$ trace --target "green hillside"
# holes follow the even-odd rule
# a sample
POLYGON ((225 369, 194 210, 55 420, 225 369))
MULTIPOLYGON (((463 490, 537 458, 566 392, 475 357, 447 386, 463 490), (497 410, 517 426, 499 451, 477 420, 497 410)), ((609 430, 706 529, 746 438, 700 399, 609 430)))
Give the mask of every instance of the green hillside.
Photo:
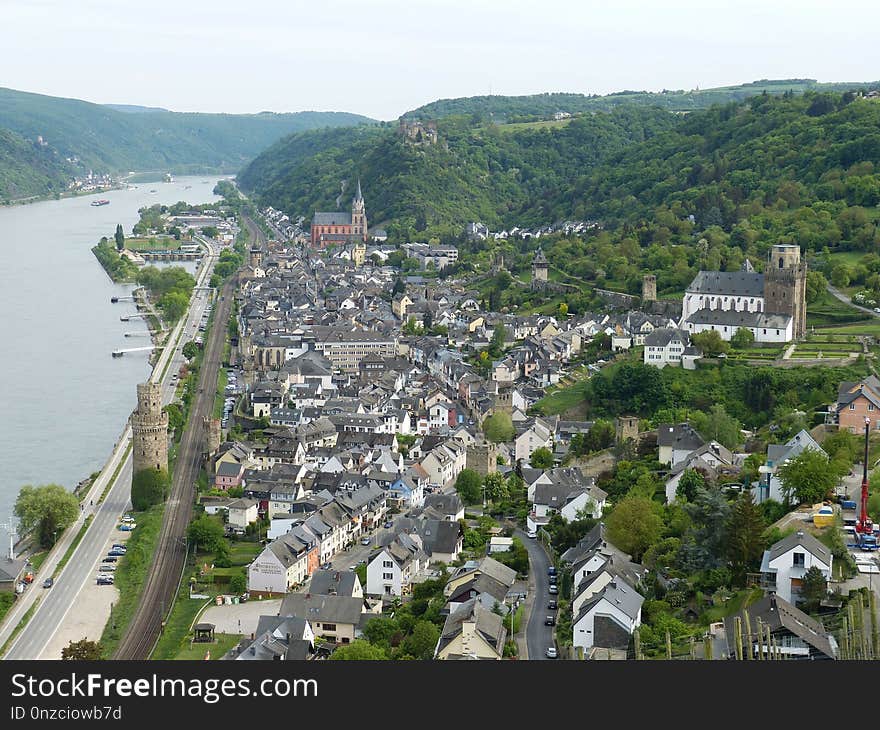
POLYGON ((69 167, 54 150, 29 141, 9 130, 0 128, 0 201, 47 195, 65 191, 70 172, 69 167))
POLYGON ((607 95, 588 95, 569 93, 549 93, 521 96, 478 96, 439 100, 407 112, 403 118, 429 120, 454 115, 475 115, 498 122, 511 121, 528 121, 536 117, 545 118, 557 112, 580 113, 594 111, 608 111, 623 105, 652 106, 679 112, 703 109, 713 105, 739 101, 758 94, 803 93, 809 91, 840 91, 875 88, 879 83, 847 82, 821 84, 812 79, 789 79, 785 80, 763 80, 739 85, 698 90, 665 90, 661 92, 623 91, 607 95))
MULTIPOLYGON (((451 236, 471 220, 480 220, 493 225, 543 215, 544 203, 568 192, 579 176, 613 154, 673 128, 677 118, 662 110, 630 107, 576 118, 566 125, 525 127, 503 132, 497 125, 473 125, 468 117, 447 117, 438 122, 440 141, 437 145, 409 143, 392 124, 369 128, 323 130, 292 135, 270 147, 239 174, 240 185, 255 192, 261 201, 309 217, 315 209, 334 210, 342 182, 361 177, 371 222, 389 221, 389 232, 405 237, 430 229, 451 236)), ((350 195, 345 193, 340 201, 347 206, 350 195)))
POLYGON ((73 99, 58 98, 0 88, 0 128, 7 128, 32 141, 40 136, 63 158, 77 159, 79 168, 118 172, 132 170, 161 169, 179 173, 202 171, 234 171, 278 139, 293 132, 329 126, 352 125, 372 121, 359 115, 337 112, 302 112, 287 114, 262 113, 251 115, 180 113, 128 107, 126 111, 73 99))
MULTIPOLYGON (((392 241, 439 239, 461 245, 463 265, 484 269, 499 250, 514 275, 527 275, 537 240, 466 242, 462 234, 465 222, 480 219, 492 228, 543 225, 569 219, 600 221, 602 228, 580 236, 545 235, 539 240, 551 265, 550 278, 589 293, 594 286, 639 294, 643 273, 656 273, 659 296, 678 295, 699 270, 737 270, 747 258, 760 270, 772 243, 797 243, 803 248, 813 271, 821 271, 838 286, 867 289, 880 301, 880 99, 859 98, 853 92, 763 95, 683 115, 634 106, 576 117, 564 125, 486 124, 467 116, 439 119, 439 145, 412 145, 391 127, 296 134, 269 148, 239 175, 242 183, 262 201, 300 216, 333 207, 342 181, 361 176, 371 222, 382 222, 392 241), (840 251, 852 251, 852 262, 832 256, 840 251)), ((483 292, 499 306, 543 306, 541 298, 524 295, 505 278, 481 283, 483 292)), ((586 298, 570 296, 571 312, 588 305, 586 298)), ((814 276, 810 295, 819 297, 825 284, 814 276)))

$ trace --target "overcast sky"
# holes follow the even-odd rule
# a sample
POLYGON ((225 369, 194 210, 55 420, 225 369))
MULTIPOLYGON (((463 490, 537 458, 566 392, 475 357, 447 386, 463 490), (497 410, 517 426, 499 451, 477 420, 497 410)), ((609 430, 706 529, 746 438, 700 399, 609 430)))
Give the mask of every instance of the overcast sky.
POLYGON ((434 99, 487 94, 515 95, 554 91, 604 94, 625 89, 649 90, 706 88, 768 78, 814 78, 820 81, 867 81, 880 79, 880 2, 809 0, 653 0, 248 0, 0 0, 0 86, 97 102, 159 106, 178 111, 235 112, 322 110, 352 111, 387 121, 434 99))

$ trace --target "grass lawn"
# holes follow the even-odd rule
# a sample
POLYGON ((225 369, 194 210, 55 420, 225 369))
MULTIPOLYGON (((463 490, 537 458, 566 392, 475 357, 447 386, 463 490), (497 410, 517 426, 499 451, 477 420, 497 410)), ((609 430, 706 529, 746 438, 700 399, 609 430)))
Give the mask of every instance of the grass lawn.
POLYGON ((837 299, 826 290, 819 299, 807 305, 807 327, 824 327, 855 322, 864 319, 864 313, 837 299))
POLYGON ((242 638, 240 635, 219 634, 215 634, 215 643, 206 643, 192 644, 188 641, 181 647, 176 655, 168 658, 176 660, 204 660, 207 652, 210 652, 210 656, 211 660, 217 660, 222 658, 226 653, 240 642, 242 638))
POLYGON ((226 369, 220 368, 218 375, 218 380, 214 403, 213 417, 216 419, 221 419, 223 411, 225 396, 226 398, 225 390, 228 380, 228 375, 226 369))
POLYGON ((498 131, 507 133, 533 129, 539 129, 560 128, 568 125, 572 121, 572 117, 560 120, 547 120, 532 122, 523 122, 502 124, 495 127, 498 131))
POLYGON ((557 388, 535 403, 534 408, 546 415, 551 415, 562 414, 579 405, 585 400, 588 386, 588 380, 583 380, 570 386, 562 388, 557 388))
POLYGON ((257 542, 236 541, 230 543, 230 558, 234 566, 243 566, 247 565, 255 559, 259 555, 263 548, 261 544, 257 542))
POLYGON ((160 504, 143 513, 130 512, 135 518, 137 526, 127 543, 127 552, 118 563, 118 568, 115 574, 115 584, 120 594, 119 602, 112 609, 112 618, 105 627, 100 640, 105 659, 112 656, 137 607, 148 570, 153 561, 164 510, 164 504, 160 504))
POLYGON ((706 610, 701 617, 701 622, 707 624, 719 621, 739 611, 743 608, 760 599, 763 595, 763 591, 759 588, 740 590, 721 605, 714 606, 706 610))
MULTIPOLYGON (((213 600, 197 599, 191 599, 188 594, 189 588, 188 576, 192 571, 187 570, 175 603, 161 636, 151 657, 152 660, 164 660, 177 658, 179 652, 189 646, 192 625, 205 606, 213 604, 213 600)), ((204 651, 201 656, 196 658, 203 659, 204 651)))
POLYGON ((43 550, 39 552, 32 555, 28 558, 32 565, 34 573, 37 572, 48 555, 49 550, 43 550))
POLYGON ((869 335, 880 338, 880 318, 867 318, 858 322, 848 323, 837 326, 824 326, 817 328, 816 333, 824 335, 869 335))
POLYGON ((150 237, 126 237, 125 242, 125 248, 129 250, 148 251, 157 250, 161 251, 168 250, 176 250, 182 243, 171 236, 165 238, 157 236, 150 237))

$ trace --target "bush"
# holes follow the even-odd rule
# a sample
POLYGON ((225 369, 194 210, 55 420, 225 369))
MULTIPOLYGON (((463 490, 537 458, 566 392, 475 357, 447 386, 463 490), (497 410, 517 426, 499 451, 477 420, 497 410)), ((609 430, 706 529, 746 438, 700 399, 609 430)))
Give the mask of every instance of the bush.
POLYGON ((132 480, 131 497, 133 509, 143 511, 164 501, 167 495, 169 486, 169 476, 166 469, 144 469, 135 474, 132 480))

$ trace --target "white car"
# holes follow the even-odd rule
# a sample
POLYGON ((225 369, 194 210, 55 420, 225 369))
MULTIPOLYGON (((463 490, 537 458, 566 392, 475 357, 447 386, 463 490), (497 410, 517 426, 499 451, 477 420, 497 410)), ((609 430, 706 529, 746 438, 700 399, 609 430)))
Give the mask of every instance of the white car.
POLYGON ((547 658, 554 659, 558 657, 558 653, 556 647, 548 647, 545 653, 547 658))
POLYGON ((535 539, 537 538, 537 532, 533 530, 532 530, 527 533, 528 538, 535 539))

